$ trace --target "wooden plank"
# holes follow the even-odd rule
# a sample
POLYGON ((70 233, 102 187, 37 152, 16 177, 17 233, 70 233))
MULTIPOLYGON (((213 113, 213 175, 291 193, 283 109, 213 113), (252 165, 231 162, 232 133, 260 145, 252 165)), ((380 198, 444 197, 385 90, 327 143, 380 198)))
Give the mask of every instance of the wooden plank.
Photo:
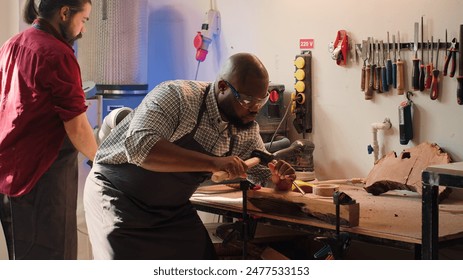
MULTIPOLYGON (((310 194, 301 195, 300 193, 292 192, 283 192, 268 188, 263 188, 258 190, 252 190, 248 191, 248 201, 256 208, 264 212, 269 213, 277 214, 285 216, 301 217, 302 218, 315 217, 331 224, 336 224, 336 207, 332 198, 325 198, 310 194)), ((344 226, 354 227, 359 225, 359 218, 360 206, 358 202, 347 205, 340 205, 340 224, 344 226)))

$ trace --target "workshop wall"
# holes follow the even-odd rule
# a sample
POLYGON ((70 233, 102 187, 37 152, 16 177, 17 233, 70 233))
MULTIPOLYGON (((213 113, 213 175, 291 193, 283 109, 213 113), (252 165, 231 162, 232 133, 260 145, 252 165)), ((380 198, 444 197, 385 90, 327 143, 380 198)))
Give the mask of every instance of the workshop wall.
MULTIPOLYGON (((463 0, 449 0, 437 2, 429 0, 395 1, 360 0, 329 2, 310 0, 237 0, 233 1, 218 0, 212 1, 221 14, 221 34, 211 45, 206 60, 198 66, 198 80, 214 80, 222 62, 231 54, 243 51, 256 53, 267 66, 272 82, 284 84, 288 95, 293 89, 294 57, 300 53, 299 39, 309 38, 314 40, 312 65, 313 117, 313 133, 307 136, 315 143, 314 158, 316 175, 320 179, 365 177, 373 165, 373 156, 367 153, 367 146, 372 144, 371 123, 383 121, 386 117, 391 118, 392 130, 378 132, 378 139, 381 150, 380 155, 393 150, 397 152, 425 141, 435 142, 453 157, 454 162, 463 160, 463 131, 460 124, 463 117, 463 107, 456 103, 456 78, 441 77, 441 94, 436 101, 429 100, 429 91, 415 93, 412 99, 414 103, 414 138, 406 145, 399 145, 398 106, 406 98, 395 90, 375 95, 371 101, 364 100, 364 95, 360 90, 360 76, 362 63, 349 61, 347 66, 341 67, 336 64, 328 50, 328 44, 336 39, 337 31, 344 28, 356 43, 369 37, 385 41, 388 30, 391 36, 400 31, 402 42, 413 42, 413 26, 423 15, 425 40, 431 38, 445 40, 445 29, 448 29, 448 40, 458 36, 459 25, 463 23, 461 16, 463 0)), ((193 39, 205 19, 205 14, 210 8, 210 0, 149 0, 148 79, 150 89, 160 82, 170 79, 194 79, 198 64, 194 57, 193 39)), ((15 0, 2 0, 1 16, 0 43, 25 27, 19 14, 20 10, 15 0)), ((401 51, 406 64, 406 88, 411 88, 412 51, 401 51)), ((444 61, 444 50, 439 53, 440 71, 444 61)), ((294 140, 303 137, 292 130, 290 137, 294 140)), ((287 123, 291 128, 291 120, 287 123)))
MULTIPOLYGON (((367 154, 367 146, 372 144, 371 123, 382 122, 387 116, 392 121, 392 130, 378 132, 378 139, 381 150, 380 156, 391 151, 400 153, 403 149, 414 146, 425 141, 434 142, 451 155, 454 161, 463 161, 463 131, 460 124, 463 119, 463 107, 456 103, 456 91, 457 83, 455 78, 441 77, 441 95, 433 102, 429 97, 429 90, 422 92, 417 91, 412 98, 414 105, 414 138, 406 145, 399 144, 398 106, 405 99, 405 95, 398 95, 395 89, 383 94, 374 94, 373 100, 367 101, 360 89, 361 62, 350 62, 343 67, 337 65, 328 50, 329 43, 335 41, 338 30, 344 29, 357 44, 368 37, 386 41, 388 30, 392 44, 392 35, 400 31, 402 42, 412 42, 414 37, 414 22, 419 22, 424 15, 424 38, 444 41, 447 28, 449 41, 458 36, 459 26, 463 21, 461 15, 463 0, 449 0, 437 2, 429 0, 394 1, 360 0, 329 2, 310 0, 290 0, 286 1, 270 0, 238 0, 232 1, 218 0, 213 2, 221 15, 221 35, 211 44, 206 60, 199 65, 198 80, 213 80, 222 62, 231 54, 243 51, 252 52, 259 56, 267 67, 272 81, 284 84, 288 93, 294 90, 294 57, 300 53, 299 39, 314 39, 314 46, 312 50, 313 132, 309 137, 315 144, 314 158, 316 175, 320 179, 365 177, 373 165, 373 155, 367 154)), ((197 65, 192 41, 205 19, 205 13, 210 9, 210 1, 149 0, 149 67, 148 72, 150 87, 166 79, 193 79, 197 65)), ((404 50, 400 53, 406 65, 405 88, 411 89, 412 51, 404 50)), ((439 54, 439 67, 442 72, 445 53, 442 49, 439 54)), ((293 131, 291 135, 292 140, 302 137, 293 131)))
POLYGON ((20 10, 17 1, 7 0, 9 1, 2 0, 1 4, 2 8, 0 11, 0 44, 2 44, 14 34, 19 33, 19 27, 18 23, 20 10))

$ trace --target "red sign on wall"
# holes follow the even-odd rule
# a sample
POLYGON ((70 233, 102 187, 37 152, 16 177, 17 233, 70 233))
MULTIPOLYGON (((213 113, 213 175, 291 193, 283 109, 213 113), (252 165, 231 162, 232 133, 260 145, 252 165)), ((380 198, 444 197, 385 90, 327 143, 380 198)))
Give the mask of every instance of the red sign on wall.
POLYGON ((314 39, 300 39, 300 44, 299 42, 300 48, 301 49, 313 49, 314 47, 314 39))

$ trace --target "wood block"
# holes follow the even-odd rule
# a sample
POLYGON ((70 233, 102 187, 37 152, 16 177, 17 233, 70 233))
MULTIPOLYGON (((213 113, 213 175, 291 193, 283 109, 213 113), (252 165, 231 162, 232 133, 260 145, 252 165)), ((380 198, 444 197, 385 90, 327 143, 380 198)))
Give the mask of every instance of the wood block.
MULTIPOLYGON (((258 190, 252 190, 248 191, 248 201, 256 208, 266 213, 271 213, 290 217, 305 218, 314 217, 335 225, 336 222, 336 207, 332 198, 328 199, 311 194, 305 194, 304 196, 299 193, 293 192, 283 192, 268 188, 263 188, 258 190)), ((359 203, 355 203, 347 205, 340 205, 340 224, 346 226, 354 227, 359 225, 359 216, 360 208, 359 203)))
POLYGON ((339 186, 334 184, 318 184, 320 185, 315 185, 313 188, 313 194, 315 195, 327 197, 333 197, 334 192, 339 190, 339 186))

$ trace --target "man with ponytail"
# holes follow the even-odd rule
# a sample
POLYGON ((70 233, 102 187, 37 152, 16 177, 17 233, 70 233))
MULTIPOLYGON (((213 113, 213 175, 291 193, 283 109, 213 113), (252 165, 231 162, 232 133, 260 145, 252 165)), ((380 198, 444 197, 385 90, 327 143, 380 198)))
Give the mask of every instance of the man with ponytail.
POLYGON ((78 176, 77 161, 78 151, 93 161, 97 146, 92 129, 86 116, 85 92, 83 92, 80 69, 72 46, 75 40, 81 37, 91 12, 91 0, 40 0, 37 7, 34 0, 25 0, 24 20, 33 26, 9 39, 0 49, 0 217, 5 234, 10 259, 77 259, 77 227, 76 217, 78 176))

